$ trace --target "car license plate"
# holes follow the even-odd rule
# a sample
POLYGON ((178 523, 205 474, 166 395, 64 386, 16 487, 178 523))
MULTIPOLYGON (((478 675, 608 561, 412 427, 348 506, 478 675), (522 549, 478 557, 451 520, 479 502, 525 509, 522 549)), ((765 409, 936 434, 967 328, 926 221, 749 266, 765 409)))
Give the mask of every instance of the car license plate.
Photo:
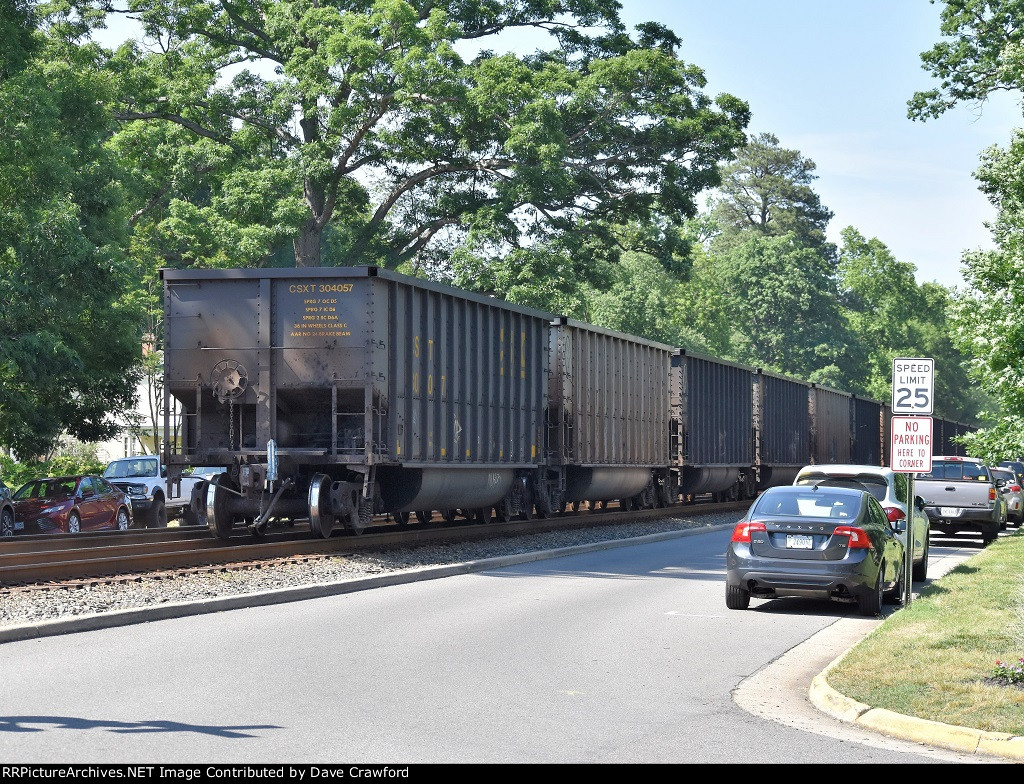
POLYGON ((787 536, 787 548, 802 549, 811 549, 813 545, 813 537, 806 535, 795 535, 791 534, 787 536))
POLYGON ((960 512, 959 508, 944 507, 940 507, 940 515, 944 517, 955 517, 959 516, 960 512))

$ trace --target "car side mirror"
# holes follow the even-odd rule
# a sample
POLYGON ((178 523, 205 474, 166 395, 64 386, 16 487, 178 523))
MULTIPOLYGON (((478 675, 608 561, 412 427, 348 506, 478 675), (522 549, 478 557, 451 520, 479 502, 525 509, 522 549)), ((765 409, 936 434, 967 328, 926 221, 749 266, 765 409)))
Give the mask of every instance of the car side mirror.
POLYGON ((907 523, 905 517, 897 520, 892 524, 894 530, 898 533, 904 533, 907 529, 907 523))
POLYGON ((90 489, 85 489, 79 492, 79 496, 82 498, 88 498, 94 496, 94 491, 90 489))
POLYGON ((914 502, 915 508, 919 511, 924 511, 926 505, 924 500, 921 496, 916 496, 914 502))

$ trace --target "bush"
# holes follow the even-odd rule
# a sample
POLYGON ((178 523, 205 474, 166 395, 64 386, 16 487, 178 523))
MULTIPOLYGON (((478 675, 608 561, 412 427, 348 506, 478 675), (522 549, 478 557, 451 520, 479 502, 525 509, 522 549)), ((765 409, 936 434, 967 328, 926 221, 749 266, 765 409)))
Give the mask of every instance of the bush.
POLYGON ((98 458, 95 447, 84 447, 80 446, 49 460, 41 461, 19 462, 8 456, 0 454, 0 477, 12 490, 16 490, 29 480, 43 477, 89 473, 101 475, 106 464, 98 458))

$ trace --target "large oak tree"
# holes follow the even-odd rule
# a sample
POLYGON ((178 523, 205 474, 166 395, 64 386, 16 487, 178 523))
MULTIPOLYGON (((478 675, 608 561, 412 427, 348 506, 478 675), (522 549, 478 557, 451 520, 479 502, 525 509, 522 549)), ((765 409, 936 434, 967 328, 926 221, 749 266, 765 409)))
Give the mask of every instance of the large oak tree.
MULTIPOLYGON (((616 244, 618 237, 606 228, 636 220, 677 222, 695 213, 694 197, 717 180, 717 168, 744 139, 748 105, 726 94, 714 101, 703 93, 704 73, 678 57, 679 38, 660 23, 645 23, 629 34, 619 20, 616 0, 416 0, 94 0, 96 5, 140 19, 147 37, 123 45, 112 60, 122 85, 117 117, 126 125, 153 123, 176 126, 182 134, 164 134, 179 145, 205 143, 204 151, 187 153, 215 173, 228 160, 233 175, 211 178, 205 191, 179 191, 154 182, 153 195, 167 194, 165 232, 182 264, 239 263, 238 236, 261 239, 248 253, 250 263, 266 263, 285 232, 292 236, 296 265, 371 263, 409 269, 447 259, 448 251, 462 243, 512 249, 571 234, 616 244), (528 53, 500 52, 504 34, 524 30, 536 34, 537 48, 528 53)), ((166 148, 162 154, 178 162, 183 156, 166 148)))

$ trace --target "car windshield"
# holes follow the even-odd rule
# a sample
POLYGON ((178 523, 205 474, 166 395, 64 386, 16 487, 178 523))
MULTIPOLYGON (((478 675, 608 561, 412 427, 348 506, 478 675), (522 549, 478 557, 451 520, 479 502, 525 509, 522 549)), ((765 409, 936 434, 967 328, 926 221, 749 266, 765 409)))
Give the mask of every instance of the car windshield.
POLYGON ((135 459, 117 460, 109 464, 104 472, 103 477, 109 479, 117 479, 139 477, 156 477, 158 462, 154 457, 150 459, 135 459))
POLYGON ((822 488, 815 492, 797 493, 790 492, 780 493, 765 493, 758 500, 751 514, 759 518, 768 517, 815 517, 852 518, 858 515, 862 497, 845 493, 834 493, 822 488))

